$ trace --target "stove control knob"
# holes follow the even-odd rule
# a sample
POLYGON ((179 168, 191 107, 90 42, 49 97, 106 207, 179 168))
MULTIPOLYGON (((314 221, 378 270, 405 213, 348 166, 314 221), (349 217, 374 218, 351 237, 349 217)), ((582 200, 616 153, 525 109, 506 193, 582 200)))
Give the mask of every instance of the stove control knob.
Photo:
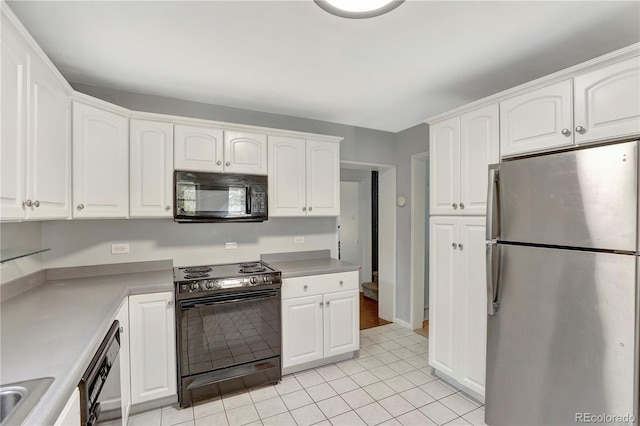
POLYGON ((258 280, 256 276, 250 278, 250 283, 253 285, 257 284, 258 280))
POLYGON ((206 285, 205 283, 207 289, 212 289, 214 286, 213 282, 209 281, 207 283, 206 281, 206 285))
POLYGON ((270 276, 266 275, 263 277, 263 281, 265 282, 269 282, 270 280, 270 276))
POLYGON ((191 289, 194 290, 194 291, 199 289, 199 287, 198 283, 195 283, 191 284, 191 289))

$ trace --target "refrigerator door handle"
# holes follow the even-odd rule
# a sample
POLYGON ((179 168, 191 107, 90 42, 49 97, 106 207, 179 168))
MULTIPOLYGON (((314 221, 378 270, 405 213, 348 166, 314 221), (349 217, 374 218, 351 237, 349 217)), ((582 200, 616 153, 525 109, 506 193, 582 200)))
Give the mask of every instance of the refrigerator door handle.
POLYGON ((487 307, 488 315, 493 316, 499 311, 499 281, 500 259, 500 250, 498 244, 494 242, 488 242, 486 245, 486 275, 487 297, 487 307))
POLYGON ((487 210, 486 221, 486 240, 494 240, 499 238, 500 232, 500 216, 498 199, 499 191, 499 178, 498 165, 490 165, 488 172, 487 210))

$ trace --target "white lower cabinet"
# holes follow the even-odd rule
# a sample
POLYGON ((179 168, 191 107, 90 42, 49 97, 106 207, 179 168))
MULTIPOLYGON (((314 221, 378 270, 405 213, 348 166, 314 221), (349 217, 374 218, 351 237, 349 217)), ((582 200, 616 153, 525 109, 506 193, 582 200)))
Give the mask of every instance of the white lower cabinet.
POLYGON ((121 394, 122 418, 124 426, 128 425, 128 418, 131 407, 131 379, 130 356, 130 346, 129 337, 130 333, 129 320, 129 307, 128 300, 125 299, 116 317, 120 324, 120 378, 121 394))
POLYGON ((430 220, 430 275, 429 298, 430 302, 429 317, 430 336, 429 341, 429 363, 437 370, 480 396, 484 396, 486 347, 486 306, 485 217, 468 217, 432 216, 430 220))
POLYGON ((56 421, 54 423, 55 426, 77 426, 81 424, 80 399, 80 393, 78 388, 75 388, 73 392, 56 421))
POLYGON ((284 279, 282 289, 282 361, 283 369, 359 350, 359 308, 358 271, 341 273, 317 275, 284 279))
POLYGON ((173 291, 160 293, 133 295, 129 297, 129 308, 131 388, 131 404, 137 404, 177 394, 177 382, 175 338, 174 297, 173 291))

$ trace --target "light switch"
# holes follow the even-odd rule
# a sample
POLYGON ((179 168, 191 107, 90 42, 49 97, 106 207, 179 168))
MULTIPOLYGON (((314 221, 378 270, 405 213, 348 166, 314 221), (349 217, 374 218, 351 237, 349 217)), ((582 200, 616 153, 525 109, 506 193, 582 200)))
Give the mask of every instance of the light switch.
POLYGON ((305 240, 303 236, 297 236, 295 237, 294 238, 294 243, 299 244, 303 244, 305 240))

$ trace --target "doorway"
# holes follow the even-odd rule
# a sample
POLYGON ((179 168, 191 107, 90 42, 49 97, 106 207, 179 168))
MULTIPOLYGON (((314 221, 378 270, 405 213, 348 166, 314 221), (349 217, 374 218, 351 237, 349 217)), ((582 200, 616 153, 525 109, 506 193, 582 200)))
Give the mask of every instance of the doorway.
POLYGON ((341 259, 361 265, 360 275, 361 325, 367 328, 392 322, 395 317, 395 270, 396 266, 395 251, 395 187, 396 171, 395 166, 343 161, 341 165, 341 215, 338 221, 339 254, 341 259), (364 286, 375 283, 374 276, 377 276, 377 298, 364 296, 375 296, 364 286), (378 204, 377 215, 379 225, 376 239, 373 227, 377 211, 371 208, 375 200, 378 204), (378 182, 377 189, 375 183, 376 174, 378 182), (373 254, 378 245, 377 256, 373 254), (376 262, 379 266, 374 270, 376 262))

